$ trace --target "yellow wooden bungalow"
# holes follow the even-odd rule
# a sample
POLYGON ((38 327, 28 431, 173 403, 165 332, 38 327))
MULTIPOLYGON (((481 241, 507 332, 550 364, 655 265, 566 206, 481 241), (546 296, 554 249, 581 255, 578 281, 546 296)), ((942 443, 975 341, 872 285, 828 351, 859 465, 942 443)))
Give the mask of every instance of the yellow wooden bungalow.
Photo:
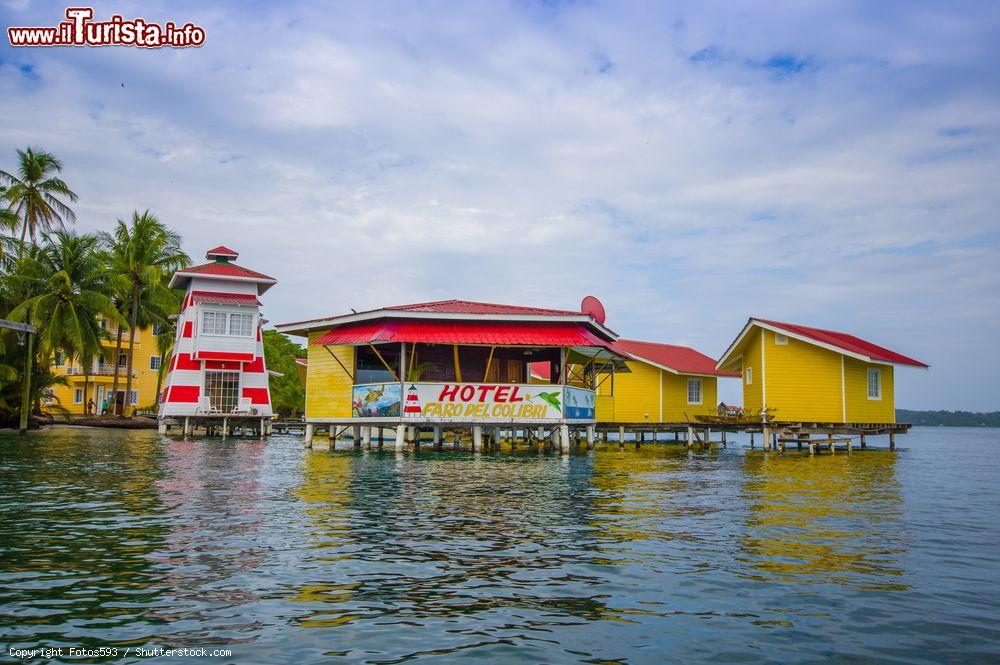
POLYGON ((717 363, 717 369, 735 371, 742 376, 744 408, 754 418, 766 409, 770 418, 779 423, 800 422, 839 424, 858 424, 860 430, 871 429, 870 424, 895 424, 894 369, 898 366, 928 368, 926 364, 846 333, 756 318, 751 318, 717 363))
POLYGON ((739 377, 738 371, 716 369, 715 360, 690 347, 625 339, 618 339, 612 347, 627 358, 628 373, 613 373, 599 384, 597 391, 597 420, 602 423, 656 424, 690 422, 703 415, 717 414, 717 381, 719 377, 739 377))

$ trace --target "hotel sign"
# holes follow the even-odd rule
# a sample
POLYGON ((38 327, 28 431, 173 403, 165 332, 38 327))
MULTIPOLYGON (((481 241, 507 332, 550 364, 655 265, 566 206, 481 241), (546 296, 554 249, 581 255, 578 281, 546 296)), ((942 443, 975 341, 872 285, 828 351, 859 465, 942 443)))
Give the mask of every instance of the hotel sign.
POLYGON ((492 421, 519 422, 556 421, 566 419, 594 419, 593 392, 550 385, 427 383, 411 383, 405 385, 403 397, 403 417, 433 421, 492 421))

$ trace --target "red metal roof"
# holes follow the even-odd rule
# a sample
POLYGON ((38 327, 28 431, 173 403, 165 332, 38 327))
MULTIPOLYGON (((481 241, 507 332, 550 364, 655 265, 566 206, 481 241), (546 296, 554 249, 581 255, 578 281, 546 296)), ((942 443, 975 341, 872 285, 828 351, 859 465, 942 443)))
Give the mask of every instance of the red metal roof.
POLYGON ((689 347, 632 340, 620 339, 610 346, 617 351, 623 351, 625 355, 635 357, 640 360, 645 360, 666 367, 683 374, 701 374, 721 376, 740 376, 740 372, 716 369, 716 360, 689 347))
POLYGON ((846 333, 815 328, 800 325, 755 318, 755 320, 768 325, 785 330, 792 334, 804 337, 879 361, 921 367, 929 367, 925 363, 897 353, 852 335, 846 333))
POLYGON ((314 341, 315 345, 362 344, 378 342, 408 342, 454 344, 473 344, 511 346, 605 346, 604 342, 589 332, 583 325, 571 323, 543 323, 539 324, 508 322, 492 322, 413 320, 380 320, 345 325, 332 329, 314 341))
POLYGON ((254 294, 240 294, 219 292, 201 291, 191 291, 192 302, 205 302, 225 304, 248 305, 254 305, 259 306, 261 303, 254 294))
POLYGON ((221 245, 217 247, 210 250, 209 249, 205 256, 227 256, 238 257, 239 255, 236 251, 221 245))
POLYGON ((542 308, 508 305, 451 299, 447 300, 386 307, 383 309, 416 312, 439 313, 474 314, 488 315, 493 314, 524 315, 578 315, 582 312, 542 308))
POLYGON ((259 279, 274 280, 270 276, 230 263, 219 263, 213 262, 195 266, 187 267, 177 272, 178 275, 211 275, 233 277, 243 277, 255 279, 259 279))

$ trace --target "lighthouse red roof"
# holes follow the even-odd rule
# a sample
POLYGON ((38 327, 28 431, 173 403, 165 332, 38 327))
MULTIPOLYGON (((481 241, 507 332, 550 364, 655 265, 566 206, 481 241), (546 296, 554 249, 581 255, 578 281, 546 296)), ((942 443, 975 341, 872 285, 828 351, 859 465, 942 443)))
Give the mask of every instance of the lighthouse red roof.
MULTIPOLYGON (((169 286, 176 289, 186 289, 190 279, 198 277, 209 279, 245 282, 253 282, 258 284, 258 295, 263 293, 278 281, 270 276, 233 263, 231 259, 239 256, 236 252, 224 246, 220 246, 209 251, 206 256, 217 259, 208 263, 187 267, 177 271, 172 277, 169 286)), ((223 290, 217 287, 203 290, 210 291, 218 291, 223 290)))
POLYGON ((221 245, 210 250, 206 254, 206 258, 210 259, 218 257, 229 258, 235 260, 239 256, 238 252, 223 245, 221 245))

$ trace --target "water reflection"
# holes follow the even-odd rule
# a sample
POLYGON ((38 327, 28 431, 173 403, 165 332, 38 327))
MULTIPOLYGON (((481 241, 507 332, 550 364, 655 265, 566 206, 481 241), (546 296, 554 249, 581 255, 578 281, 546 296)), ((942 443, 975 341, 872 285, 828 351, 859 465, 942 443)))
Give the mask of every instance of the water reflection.
POLYGON ((745 487, 744 500, 748 508, 742 558, 749 565, 745 575, 757 580, 777 580, 813 584, 833 583, 861 589, 906 590, 900 561, 905 552, 905 533, 900 529, 901 497, 899 484, 895 477, 896 454, 885 451, 869 451, 863 454, 810 457, 768 454, 757 452, 744 455, 745 487))

